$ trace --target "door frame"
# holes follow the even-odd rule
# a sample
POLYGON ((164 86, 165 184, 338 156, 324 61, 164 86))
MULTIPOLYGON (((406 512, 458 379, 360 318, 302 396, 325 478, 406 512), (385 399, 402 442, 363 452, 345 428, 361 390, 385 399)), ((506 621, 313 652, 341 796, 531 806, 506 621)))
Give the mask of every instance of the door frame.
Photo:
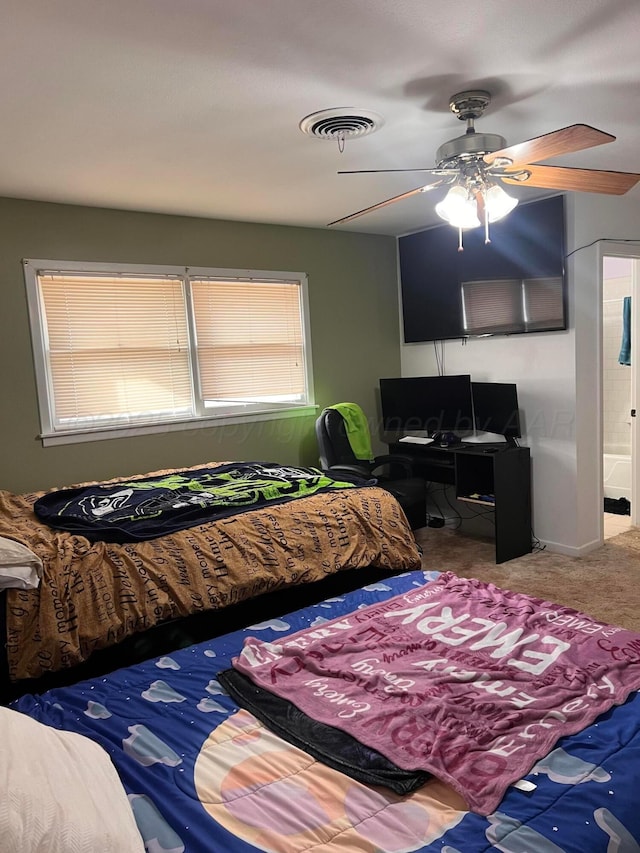
MULTIPOLYGON (((622 243, 604 240, 599 245, 599 317, 599 347, 600 351, 599 366, 599 385, 600 461, 600 481, 599 485, 600 507, 604 506, 604 478, 603 465, 604 441, 603 418, 604 411, 603 390, 603 349, 602 345, 603 327, 603 273, 604 257, 620 257, 629 258, 635 261, 632 265, 631 295, 632 299, 631 344, 631 395, 630 408, 637 411, 640 400, 640 392, 638 385, 640 378, 636 354, 640 353, 640 323, 635 320, 640 317, 638 309, 640 302, 640 249, 637 244, 622 243)), ((637 526, 640 522, 640 510, 636 496, 640 497, 640 466, 634 464, 640 447, 640 416, 631 417, 631 524, 637 526)), ((601 537, 603 538, 604 517, 601 511, 601 537)))

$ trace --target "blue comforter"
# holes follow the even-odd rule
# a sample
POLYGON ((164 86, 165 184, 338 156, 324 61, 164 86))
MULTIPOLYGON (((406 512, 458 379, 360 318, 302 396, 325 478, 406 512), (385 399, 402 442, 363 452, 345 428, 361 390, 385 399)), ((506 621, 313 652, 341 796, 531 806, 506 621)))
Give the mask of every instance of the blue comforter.
POLYGON ((498 850, 507 853, 639 853, 640 842, 640 700, 637 693, 579 733, 563 739, 523 780, 523 790, 511 786, 497 809, 486 818, 469 812, 458 795, 438 780, 428 781, 420 790, 401 797, 381 787, 369 787, 321 764, 266 730, 224 692, 216 677, 239 651, 246 635, 274 642, 291 633, 313 626, 320 632, 325 621, 421 585, 436 575, 416 570, 302 610, 90 681, 19 699, 13 707, 55 727, 82 733, 105 746, 120 774, 148 849, 157 853, 247 853, 258 850, 274 853, 411 853, 479 853, 498 850))

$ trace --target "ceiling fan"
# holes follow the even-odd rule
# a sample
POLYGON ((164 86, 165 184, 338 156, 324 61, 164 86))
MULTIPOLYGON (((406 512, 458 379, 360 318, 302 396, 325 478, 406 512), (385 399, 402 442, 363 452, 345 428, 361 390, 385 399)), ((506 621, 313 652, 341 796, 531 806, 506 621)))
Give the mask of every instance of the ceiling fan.
POLYGON ((468 90, 450 97, 449 109, 461 120, 468 124, 465 134, 443 143, 436 152, 436 166, 432 168, 361 170, 342 171, 338 174, 367 174, 385 172, 425 172, 433 176, 433 182, 418 187, 331 222, 329 226, 341 224, 417 194, 448 185, 453 185, 444 200, 435 206, 437 214, 459 229, 461 246, 463 229, 485 225, 485 241, 489 242, 489 223, 505 216, 518 202, 503 190, 502 184, 572 191, 593 192, 616 195, 625 193, 640 180, 640 174, 543 165, 538 165, 541 160, 614 141, 615 136, 584 124, 575 124, 511 146, 506 146, 506 140, 501 135, 476 131, 474 123, 484 112, 491 100, 490 92, 482 90, 468 90))

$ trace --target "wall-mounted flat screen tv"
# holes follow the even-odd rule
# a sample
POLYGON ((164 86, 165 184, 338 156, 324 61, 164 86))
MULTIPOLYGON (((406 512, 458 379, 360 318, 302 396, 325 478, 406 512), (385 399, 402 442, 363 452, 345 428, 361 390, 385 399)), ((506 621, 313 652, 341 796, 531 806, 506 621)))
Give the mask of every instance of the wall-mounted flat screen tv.
POLYGON ((567 328, 567 303, 564 267, 565 249, 564 197, 560 195, 538 201, 520 204, 505 219, 491 225, 491 243, 485 244, 483 227, 464 231, 464 251, 457 252, 458 231, 446 223, 399 239, 399 252, 405 343, 489 335, 562 330, 567 328))

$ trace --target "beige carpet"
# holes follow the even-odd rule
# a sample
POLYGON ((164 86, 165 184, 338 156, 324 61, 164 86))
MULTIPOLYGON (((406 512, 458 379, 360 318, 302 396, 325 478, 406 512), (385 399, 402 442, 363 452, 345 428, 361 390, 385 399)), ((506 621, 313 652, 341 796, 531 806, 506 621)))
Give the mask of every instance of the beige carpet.
POLYGON ((474 577, 502 587, 573 607, 590 615, 596 619, 640 632, 640 528, 635 528, 606 540, 603 546, 583 557, 571 558, 541 550, 496 566, 493 541, 475 538, 445 529, 424 528, 416 532, 416 537, 424 551, 422 563, 424 569, 450 571, 465 577, 474 577))

